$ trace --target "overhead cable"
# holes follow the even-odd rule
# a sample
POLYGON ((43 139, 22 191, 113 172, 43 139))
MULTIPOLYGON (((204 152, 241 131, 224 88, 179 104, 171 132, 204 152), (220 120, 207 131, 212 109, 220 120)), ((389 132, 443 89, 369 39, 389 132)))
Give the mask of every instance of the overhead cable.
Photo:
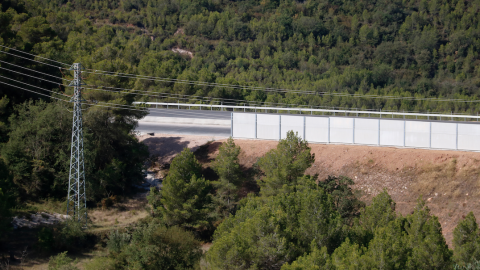
POLYGON ((58 93, 54 91, 45 89, 40 87, 36 86, 23 82, 16 80, 6 77, 0 75, 0 78, 4 78, 15 82, 27 85, 31 87, 34 87, 42 90, 45 91, 51 92, 57 94, 64 96, 69 97, 69 96, 62 93, 58 93))
POLYGON ((40 74, 52 77, 59 79, 67 80, 68 81, 72 81, 64 78, 63 78, 55 76, 50 74, 44 73, 31 69, 27 68, 17 65, 4 61, 0 60, 1 63, 6 63, 6 64, 14 66, 20 68, 35 72, 40 73, 40 74))
POLYGON ((13 54, 0 50, 0 52, 6 54, 10 55, 24 59, 28 60, 42 64, 50 66, 57 68, 62 69, 62 67, 57 66, 43 62, 35 60, 21 56, 13 54))
MULTIPOLYGON (((6 70, 10 72, 16 73, 21 75, 30 77, 36 79, 45 81, 58 85, 60 85, 68 87, 68 85, 65 85, 61 83, 57 82, 55 82, 41 78, 26 74, 12 70, 1 67, 0 68, 1 69, 6 70)), ((62 78, 56 77, 57 78, 61 79, 62 78)))
MULTIPOLYGON (((0 81, 0 83, 13 87, 19 88, 19 89, 30 92, 40 95, 59 100, 67 102, 70 102, 63 99, 59 98, 58 98, 44 94, 36 92, 36 91, 29 90, 18 86, 6 83, 7 82, 0 81)), ((48 91, 48 90, 40 88, 41 89, 47 91, 48 91)))
POLYGON ((16 51, 32 56, 43 59, 54 62, 60 64, 67 65, 65 66, 70 66, 72 65, 68 64, 54 60, 47 58, 32 54, 16 49, 12 48, 2 45, 0 45, 0 47, 2 47, 7 48, 7 49, 16 51))
MULTIPOLYGON (((323 92, 299 90, 295 90, 274 88, 247 86, 228 84, 211 83, 198 81, 179 80, 175 79, 158 77, 151 77, 140 75, 126 74, 127 76, 122 75, 110 74, 114 72, 102 73, 98 73, 96 69, 95 72, 87 72, 93 74, 120 77, 134 79, 174 83, 178 83, 202 86, 208 86, 225 88, 261 91, 269 92, 284 93, 304 94, 311 95, 325 95, 342 97, 359 98, 387 99, 394 100, 410 100, 425 101, 429 100, 443 102, 480 102, 480 100, 450 99, 428 98, 409 97, 389 96, 375 95, 351 94, 341 93, 323 92)), ((119 74, 125 74, 123 73, 116 73, 119 74)))

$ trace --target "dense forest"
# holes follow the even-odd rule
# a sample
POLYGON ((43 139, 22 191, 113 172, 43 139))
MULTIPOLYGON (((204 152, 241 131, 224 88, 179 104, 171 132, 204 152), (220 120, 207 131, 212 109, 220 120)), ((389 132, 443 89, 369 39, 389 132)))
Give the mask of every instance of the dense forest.
POLYGON ((248 102, 262 102, 343 108, 357 108, 378 110, 473 113, 479 112, 476 100, 478 96, 478 55, 480 34, 478 13, 480 6, 478 1, 349 1, 345 2, 325 1, 254 1, 189 0, 169 1, 43 1, 39 0, 19 1, 2 1, 2 37, 4 44, 68 63, 79 62, 91 69, 183 80, 244 86, 233 88, 204 85, 175 83, 171 81, 154 81, 92 75, 88 84, 151 91, 136 97, 142 100, 158 100, 154 92, 171 94, 168 100, 176 101, 175 95, 187 95, 183 101, 208 102, 213 98, 232 99, 237 103, 248 102), (247 87, 263 87, 304 91, 312 91, 310 95, 287 92, 253 90, 247 87), (389 96, 391 98, 372 98, 371 95, 389 96))
MULTIPOLYGON (((480 110, 479 98, 480 1, 449 0, 415 1, 324 1, 254 0, 238 1, 216 0, 158 0, 90 1, 5 0, 0 3, 0 192, 0 238, 8 231, 12 210, 24 207, 25 202, 47 199, 65 200, 70 157, 71 118, 68 81, 73 78, 68 64, 80 63, 85 67, 83 96, 87 102, 83 110, 87 190, 89 207, 113 195, 129 196, 132 186, 142 180, 142 169, 149 156, 148 150, 133 134, 137 121, 147 113, 143 110, 126 110, 135 101, 161 101, 201 103, 221 102, 363 109, 369 110, 476 113, 480 110), (120 73, 146 76, 124 76, 120 73)), ((307 143, 290 133, 279 145, 256 163, 255 180, 258 190, 241 199, 238 191, 246 179, 238 163, 239 148, 230 140, 222 146, 213 166, 217 179, 206 179, 199 163, 188 149, 173 160, 162 190, 151 190, 148 200, 153 209, 150 217, 123 232, 113 231, 107 241, 108 256, 92 262, 91 269, 342 269, 472 269, 480 264, 480 232, 474 216, 469 214, 455 229, 453 251, 446 244, 437 219, 421 199, 411 215, 401 216, 395 213, 395 204, 386 192, 377 196, 369 207, 357 199, 351 188, 352 180, 342 177, 318 178, 304 173, 314 160, 307 143), (210 250, 203 255, 201 241, 213 241, 210 250)), ((77 225, 67 224, 63 227, 42 230, 38 237, 40 243, 49 249, 62 252, 90 239, 77 225)), ((62 253, 51 260, 51 269, 58 269, 72 262, 62 253)))

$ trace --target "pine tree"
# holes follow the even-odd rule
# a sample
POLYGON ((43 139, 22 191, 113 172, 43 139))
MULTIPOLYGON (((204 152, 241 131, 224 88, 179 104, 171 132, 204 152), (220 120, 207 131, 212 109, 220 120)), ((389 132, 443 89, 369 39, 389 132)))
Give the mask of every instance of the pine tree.
POLYGON ((219 153, 212 165, 213 168, 219 177, 218 181, 211 182, 216 189, 216 193, 213 197, 213 201, 215 206, 215 215, 221 219, 228 216, 234 210, 237 199, 237 191, 242 182, 242 178, 238 157, 240 151, 240 147, 236 146, 233 139, 230 137, 219 149, 219 153))
POLYGON ((258 163, 261 169, 264 173, 264 177, 260 180, 258 182, 261 188, 261 194, 264 196, 270 196, 292 191, 292 188, 296 185, 298 178, 302 176, 307 168, 311 166, 315 159, 314 154, 311 154, 311 149, 306 141, 301 139, 299 136, 292 131, 287 132, 287 138, 280 141, 276 149, 272 149, 261 158, 258 163))
POLYGON ((210 183, 201 176, 201 166, 196 159, 192 152, 186 147, 181 153, 174 158, 171 164, 169 173, 163 182, 163 187, 161 191, 161 200, 162 205, 158 209, 162 214, 164 222, 169 226, 178 225, 185 228, 195 230, 204 230, 209 227, 209 223, 207 217, 209 211, 208 206, 210 202, 208 193, 210 188, 210 183))
POLYGON ((457 226, 454 231, 454 237, 453 241, 454 249, 454 259, 457 264, 461 266, 465 266, 469 264, 477 261, 480 257, 480 231, 475 217, 471 211, 457 226))

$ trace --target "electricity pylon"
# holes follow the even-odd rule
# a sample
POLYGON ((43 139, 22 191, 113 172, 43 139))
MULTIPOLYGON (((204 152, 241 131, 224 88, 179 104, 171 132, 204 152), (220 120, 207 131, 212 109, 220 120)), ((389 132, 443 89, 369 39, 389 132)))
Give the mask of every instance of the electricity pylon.
POLYGON ((67 212, 71 219, 87 226, 87 212, 86 203, 85 182, 84 159, 83 134, 82 121, 82 104, 81 87, 82 83, 81 72, 82 67, 80 63, 74 63, 69 70, 74 70, 74 79, 70 85, 70 86, 74 85, 74 94, 70 102, 74 102, 73 119, 72 130, 71 153, 70 166, 68 191, 67 212))

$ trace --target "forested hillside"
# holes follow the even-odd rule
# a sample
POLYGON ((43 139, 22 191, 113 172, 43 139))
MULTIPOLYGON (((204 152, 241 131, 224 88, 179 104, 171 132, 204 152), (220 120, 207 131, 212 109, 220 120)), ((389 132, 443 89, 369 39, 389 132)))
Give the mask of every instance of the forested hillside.
MULTIPOLYGON (((301 95, 166 82, 107 78, 95 75, 90 78, 91 84, 215 98, 320 106, 409 111, 462 112, 474 113, 478 111, 476 102, 461 102, 421 100, 426 97, 473 100, 478 98, 478 57, 480 30, 478 13, 480 6, 479 1, 344 1, 228 1, 214 0, 192 1, 188 0, 168 1, 51 1, 30 0, 26 1, 3 1, 2 31, 5 44, 69 63, 80 62, 88 68, 174 79, 215 83, 315 91, 318 95, 301 95), (346 96, 332 96, 327 93, 336 93, 420 98, 416 100, 384 98, 354 98, 346 96), (17 35, 14 41, 8 36, 17 35)), ((145 94, 137 97, 143 100, 156 98, 145 94)), ((189 97, 190 102, 200 99, 189 97)))
MULTIPOLYGON (((11 210, 20 211, 30 201, 54 200, 62 203, 66 195, 70 157, 72 88, 67 86, 73 77, 68 64, 80 63, 86 68, 82 74, 85 83, 83 115, 87 198, 89 209, 118 195, 130 196, 134 185, 143 179, 142 170, 149 157, 148 149, 133 135, 138 120, 146 115, 145 109, 130 107, 134 101, 161 101, 201 103, 221 102, 362 109, 370 110, 411 111, 478 114, 479 108, 480 0, 361 1, 219 0, 74 0, 5 0, 0 6, 0 241, 10 229, 11 210)), ((259 159, 247 174, 239 164, 240 149, 231 139, 223 143, 208 175, 191 150, 186 149, 172 160, 161 190, 152 189, 149 195, 149 217, 120 231, 111 231, 101 239, 70 223, 39 229, 37 248, 54 252, 73 251, 97 244, 104 252, 85 269, 451 269, 473 269, 480 264, 480 230, 472 213, 455 228, 453 250, 449 249, 442 235, 442 227, 421 198, 411 214, 404 216, 395 213, 395 204, 386 191, 378 195, 368 207, 353 193, 351 179, 342 176, 323 179, 304 173, 316 159, 307 143, 291 132, 278 146, 259 159), (210 250, 204 254, 201 241, 212 242, 210 250)), ((51 259, 50 269, 59 269, 72 262, 63 253, 51 259)))

